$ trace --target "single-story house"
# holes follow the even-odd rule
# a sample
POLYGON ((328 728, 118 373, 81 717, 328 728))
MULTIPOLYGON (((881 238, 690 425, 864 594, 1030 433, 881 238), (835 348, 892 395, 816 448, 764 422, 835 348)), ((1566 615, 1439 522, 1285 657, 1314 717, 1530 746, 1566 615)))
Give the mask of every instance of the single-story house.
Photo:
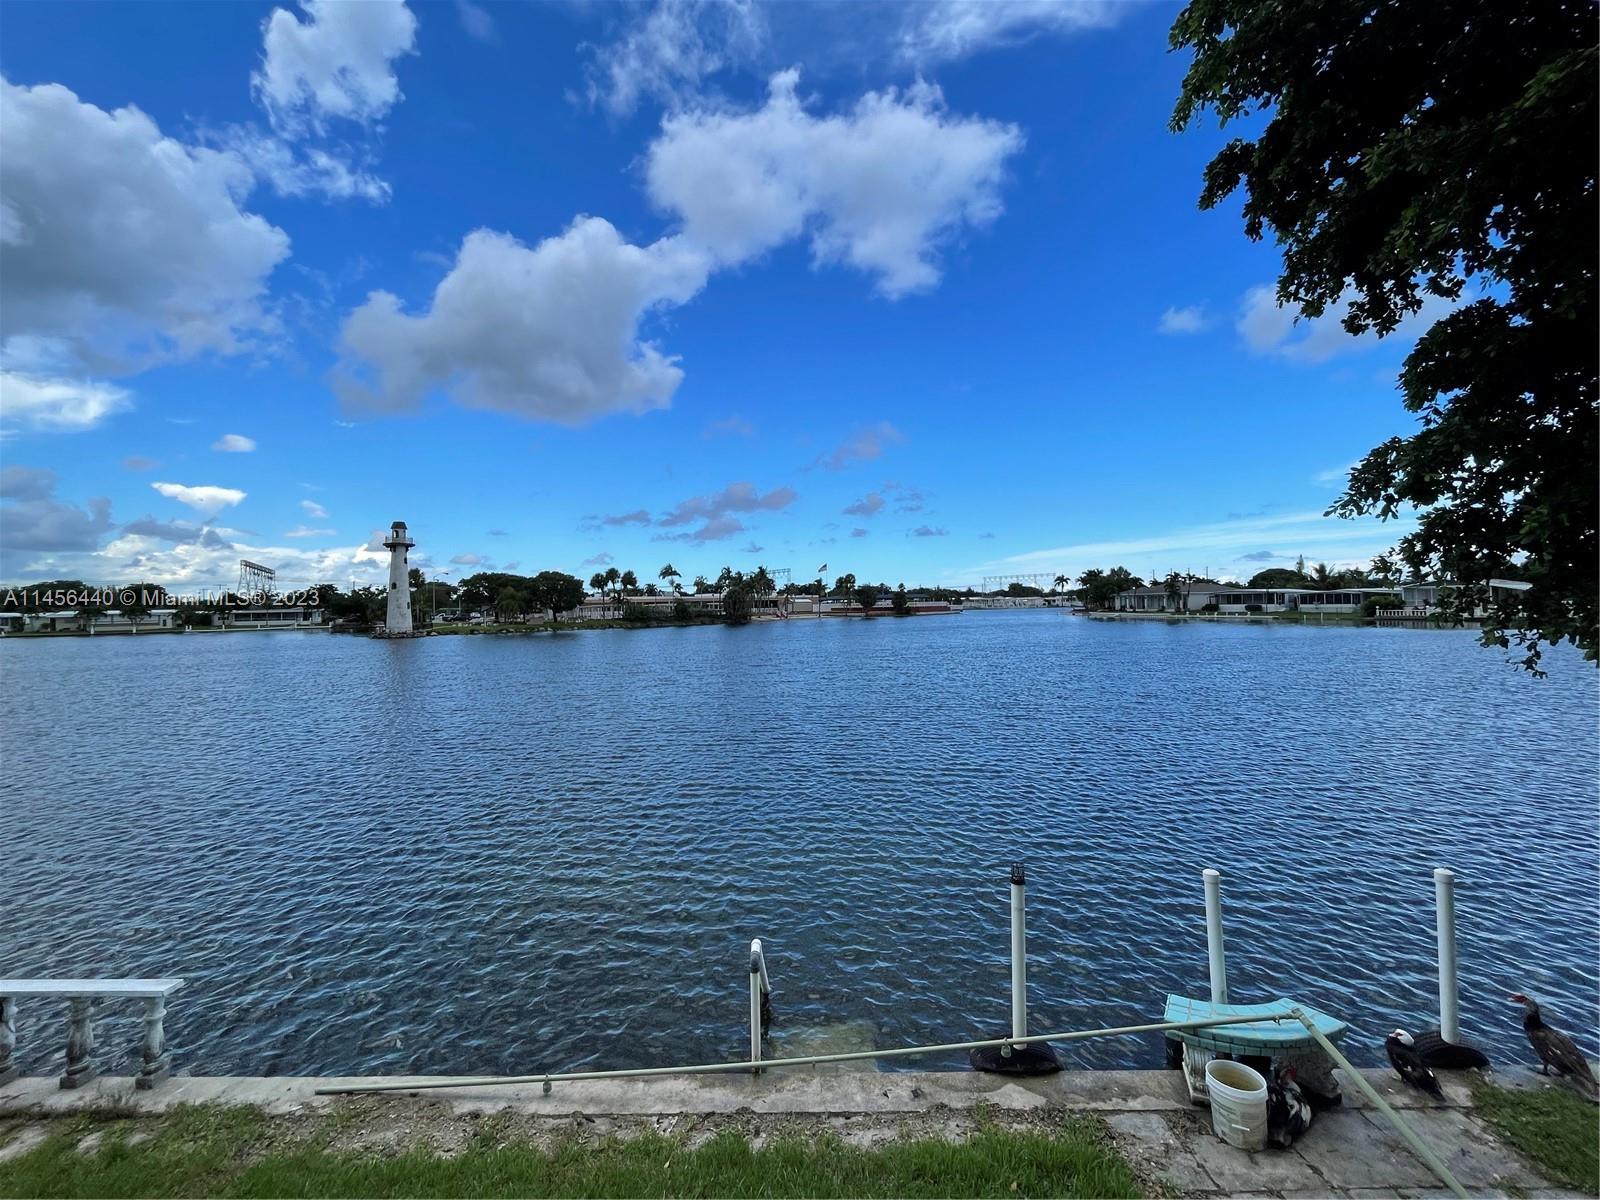
POLYGON ((320 627, 324 622, 324 610, 295 605, 254 605, 226 609, 218 616, 217 623, 228 629, 295 629, 320 627))
MULTIPOLYGON (((1453 585, 1448 581, 1416 581, 1402 585, 1399 590, 1403 606, 1409 608, 1432 609, 1439 607, 1441 593, 1447 593, 1453 585)), ((1530 589, 1532 585, 1526 582, 1492 577, 1488 582, 1491 601, 1498 601, 1530 589)), ((1486 609, 1480 605, 1474 612, 1474 616, 1485 616, 1486 609)))

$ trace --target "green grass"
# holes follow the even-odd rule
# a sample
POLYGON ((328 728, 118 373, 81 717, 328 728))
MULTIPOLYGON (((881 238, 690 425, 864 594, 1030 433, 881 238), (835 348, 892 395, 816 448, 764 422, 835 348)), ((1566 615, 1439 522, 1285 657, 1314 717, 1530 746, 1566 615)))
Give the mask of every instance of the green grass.
POLYGON ((1482 1083, 1474 1089, 1476 1112, 1490 1121, 1519 1152, 1553 1180, 1580 1189, 1591 1195, 1600 1195, 1600 1109, 1560 1085, 1533 1090, 1501 1088, 1482 1083))
POLYGON ((1138 1196, 1136 1177, 1111 1147, 1103 1125, 1092 1119, 1067 1119, 1052 1133, 1010 1133, 986 1127, 961 1145, 935 1140, 896 1142, 871 1151, 851 1147, 832 1135, 819 1139, 777 1138, 754 1152, 743 1135, 726 1130, 693 1150, 680 1140, 655 1134, 585 1145, 568 1140, 547 1151, 516 1139, 500 1121, 486 1120, 466 1148, 449 1158, 413 1150, 391 1156, 329 1150, 327 1141, 339 1127, 337 1117, 295 1140, 274 1141, 274 1123, 255 1109, 200 1107, 174 1109, 160 1124, 105 1117, 73 1120, 34 1149, 0 1165, 0 1196, 13 1197, 313 1197, 512 1196, 635 1197, 768 1196, 773 1197, 1138 1196), (84 1155, 75 1146, 92 1130, 103 1133, 100 1146, 84 1155), (157 1132, 135 1146, 127 1135, 140 1128, 157 1132))

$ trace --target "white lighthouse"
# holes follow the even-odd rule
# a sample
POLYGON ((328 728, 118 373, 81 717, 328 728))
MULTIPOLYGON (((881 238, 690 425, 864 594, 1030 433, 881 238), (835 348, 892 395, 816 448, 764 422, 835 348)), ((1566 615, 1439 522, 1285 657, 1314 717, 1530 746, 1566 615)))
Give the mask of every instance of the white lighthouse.
POLYGON ((390 551, 389 580, 385 629, 386 637, 403 637, 412 635, 413 631, 408 565, 408 551, 415 543, 408 533, 405 521, 395 521, 383 545, 390 551))

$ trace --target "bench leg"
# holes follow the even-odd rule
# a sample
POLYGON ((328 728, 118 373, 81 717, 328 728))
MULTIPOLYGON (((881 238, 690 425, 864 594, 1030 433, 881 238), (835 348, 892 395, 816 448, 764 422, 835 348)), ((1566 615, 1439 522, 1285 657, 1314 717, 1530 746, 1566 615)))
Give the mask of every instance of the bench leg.
POLYGON ((13 997, 0 997, 0 1087, 16 1079, 20 1070, 12 1058, 16 1040, 15 1025, 15 1001, 13 997))
POLYGON ((170 1076, 170 1061, 165 1051, 163 1020, 165 1011, 165 999, 159 996, 147 999, 144 1020, 144 1037, 142 1051, 142 1068, 134 1083, 137 1089, 150 1090, 170 1076))
POLYGON ((90 1060, 94 1048, 91 1000, 87 997, 73 997, 70 1002, 69 1029, 66 1052, 67 1058, 67 1067, 59 1082, 61 1089, 71 1089, 81 1087, 95 1078, 96 1072, 90 1060))

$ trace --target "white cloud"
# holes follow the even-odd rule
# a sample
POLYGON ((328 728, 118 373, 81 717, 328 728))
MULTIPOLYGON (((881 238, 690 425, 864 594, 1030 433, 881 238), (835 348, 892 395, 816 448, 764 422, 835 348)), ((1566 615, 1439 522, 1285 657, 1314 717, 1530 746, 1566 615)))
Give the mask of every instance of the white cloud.
POLYGON ((1345 484, 1351 471, 1358 465, 1359 459, 1338 467, 1327 469, 1319 472, 1313 477, 1313 481, 1321 486, 1341 486, 1345 484))
POLYGON ((377 291, 345 321, 335 384, 344 400, 359 407, 393 411, 415 408, 433 390, 446 391, 461 404, 574 425, 614 411, 640 413, 668 406, 684 374, 676 361, 637 335, 640 320, 654 309, 684 304, 704 286, 708 259, 677 236, 642 247, 630 244, 604 219, 581 216, 562 234, 530 248, 509 235, 479 229, 466 237, 454 266, 436 290, 427 313, 407 316, 392 293, 377 291))
POLYGON ((1163 313, 1158 324, 1158 332, 1170 335, 1194 334, 1204 331, 1210 323, 1202 305, 1182 307, 1169 307, 1163 313))
POLYGON ((105 382, 86 379, 53 378, 12 371, 0 371, 0 427, 11 429, 19 427, 39 431, 80 431, 94 428, 106 418, 132 408, 130 392, 105 382))
POLYGON ((275 9, 263 26, 264 52, 260 69, 252 77, 253 89, 277 129, 293 134, 324 129, 328 117, 368 124, 383 116, 401 97, 393 60, 415 51, 416 19, 403 0, 303 0, 304 22, 287 9, 275 9))
POLYGON ((259 303, 271 271, 290 251, 285 233, 238 205, 253 183, 251 169, 236 154, 185 145, 163 135, 151 119, 133 106, 106 113, 55 83, 22 88, 0 78, 0 125, 5 129, 5 169, 0 178, 0 300, 5 312, 4 356, 7 366, 63 377, 82 369, 103 372, 209 350, 234 352, 241 337, 267 324, 259 303))
MULTIPOLYGON (((904 441, 904 437, 895 426, 885 420, 858 429, 830 454, 819 460, 820 464, 830 470, 839 470, 853 463, 875 460, 881 456, 888 445, 904 441)), ((890 484, 888 490, 898 490, 898 484, 890 484)), ((919 503, 921 495, 914 493, 919 503)))
POLYGON ((873 491, 862 498, 845 507, 841 512, 845 515, 854 515, 864 517, 870 517, 881 511, 885 504, 885 500, 879 492, 873 491))
POLYGON ((221 452, 244 453, 253 452, 256 448, 256 443, 253 439, 239 434, 229 433, 224 435, 216 442, 212 444, 212 449, 221 452))
POLYGON ((1000 188, 1007 159, 1021 148, 1024 139, 1016 125, 948 114, 938 87, 919 81, 907 89, 867 93, 848 114, 817 118, 808 113, 796 93, 800 73, 792 69, 772 76, 767 104, 756 112, 738 113, 701 109, 669 116, 647 154, 646 179, 652 201, 681 219, 685 237, 727 265, 746 261, 792 238, 808 234, 815 263, 843 262, 876 275, 878 291, 891 298, 930 288, 940 279, 939 251, 966 230, 986 227, 1001 214, 1000 188))
POLYGON ((217 138, 222 148, 232 152, 246 162, 255 175, 268 183, 278 195, 288 197, 319 195, 332 200, 360 199, 375 204, 386 204, 392 195, 390 185, 380 178, 346 161, 330 150, 316 147, 296 147, 285 140, 248 127, 234 126, 217 138))
POLYGON ((663 0, 630 25, 618 42, 598 48, 588 71, 588 101, 618 117, 628 116, 646 96, 672 108, 697 95, 704 79, 728 66, 752 59, 766 39, 766 19, 754 0, 663 0))
POLYGON ((662 526, 675 527, 699 523, 698 528, 680 533, 658 535, 657 540, 678 540, 700 542, 724 539, 745 530, 746 526, 733 514, 782 510, 799 497, 791 487, 778 487, 762 495, 751 482, 741 481, 729 485, 717 493, 692 497, 679 503, 656 523, 662 526))
POLYGON ((327 519, 329 515, 328 511, 318 502, 308 499, 304 499, 299 502, 302 509, 311 517, 317 519, 327 519))
MULTIPOLYGON (((1376 331, 1372 330, 1352 336, 1342 325, 1354 296, 1353 290, 1348 290, 1318 318, 1299 317, 1293 308, 1279 306, 1274 288, 1264 284, 1249 289, 1243 297, 1236 329, 1250 351, 1302 363, 1320 363, 1342 354, 1371 349, 1381 341, 1376 331)), ((1419 312, 1403 320, 1384 340, 1399 344, 1409 343, 1454 308, 1453 302, 1432 296, 1425 298, 1419 312)))
POLYGON ((337 531, 333 529, 321 528, 312 528, 301 524, 290 530, 285 532, 284 536, 297 539, 301 538, 331 536, 336 535, 337 531))
POLYGON ((914 64, 933 64, 957 60, 996 46, 1012 45, 1044 33, 1067 34, 1110 26, 1132 6, 1126 0, 927 0, 904 6, 906 21, 899 37, 899 57, 914 64))
POLYGON ((208 516, 213 516, 223 508, 237 505, 245 499, 247 494, 240 490, 212 485, 188 485, 166 482, 153 482, 150 486, 161 494, 186 505, 208 516))
POLYGON ((473 553, 466 553, 453 556, 449 561, 454 565, 477 566, 488 564, 489 559, 484 556, 473 553))
POLYGON ((496 28, 492 17, 486 9, 470 0, 456 0, 456 11, 463 30, 473 39, 490 44, 496 40, 496 28))

